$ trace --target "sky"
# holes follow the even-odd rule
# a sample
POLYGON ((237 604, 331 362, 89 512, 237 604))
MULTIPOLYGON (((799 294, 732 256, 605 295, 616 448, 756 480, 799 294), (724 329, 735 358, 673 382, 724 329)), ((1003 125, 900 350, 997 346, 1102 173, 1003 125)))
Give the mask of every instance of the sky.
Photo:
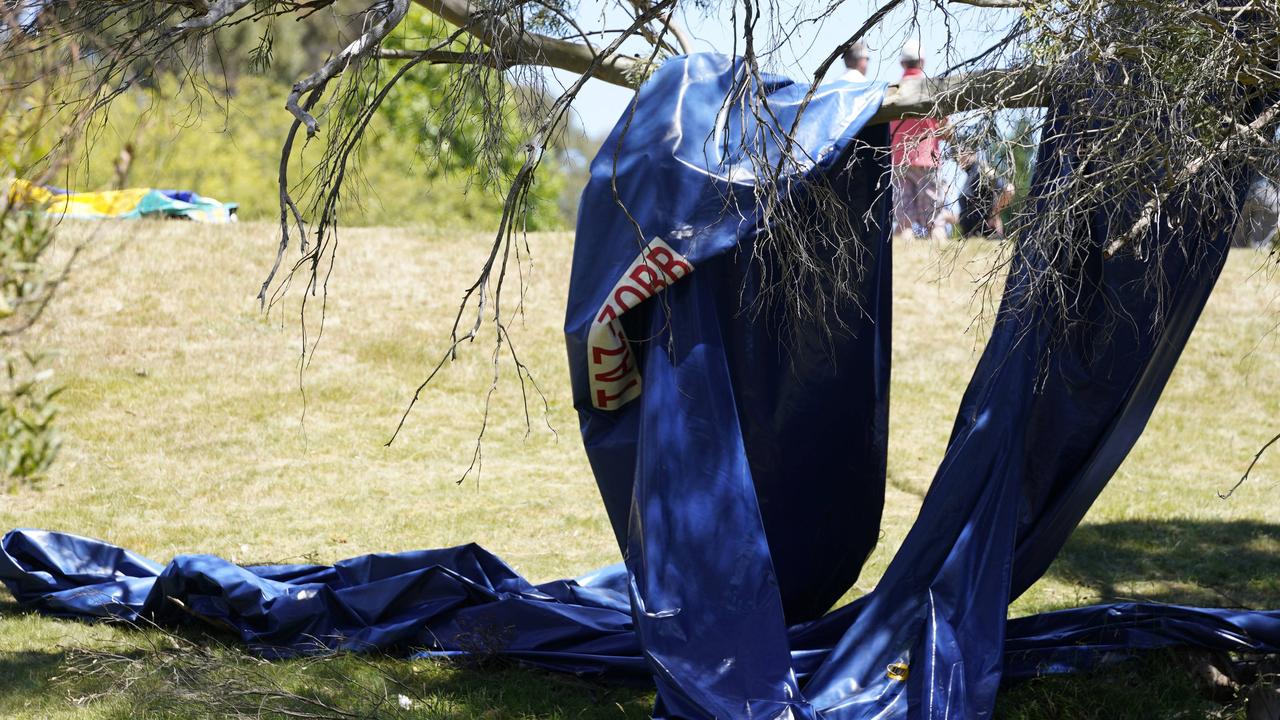
MULTIPOLYGON (((896 81, 901 73, 897 55, 904 42, 913 37, 921 42, 926 60, 925 72, 938 72, 959 59, 976 54, 996 41, 1018 16, 1014 10, 983 9, 953 4, 949 5, 950 21, 930 3, 929 9, 921 7, 918 14, 910 7, 899 8, 864 38, 872 52, 867 77, 874 80, 896 81), (914 14, 919 20, 914 28, 910 22, 914 14), (950 53, 944 53, 949 35, 950 53)), ((865 0, 845 0, 841 6, 821 24, 807 24, 795 29, 788 43, 771 56, 769 70, 807 82, 832 48, 846 40, 874 10, 876 3, 865 0)), ((591 79, 585 86, 574 104, 578 120, 590 135, 597 137, 607 134, 624 110, 634 91, 591 79)), ((710 15, 695 8, 682 10, 683 23, 700 51, 732 52, 738 28, 732 25, 727 13, 710 15)), ((605 26, 612 27, 626 25, 627 17, 615 7, 605 12, 605 26)), ((844 70, 843 64, 837 60, 825 80, 835 80, 844 70)), ((570 83, 574 76, 555 71, 553 83, 570 83)), ((800 17, 814 16, 815 10, 799 10, 800 17)), ((786 5, 788 16, 803 2, 786 5)), ((633 48, 639 53, 644 47, 633 48)))

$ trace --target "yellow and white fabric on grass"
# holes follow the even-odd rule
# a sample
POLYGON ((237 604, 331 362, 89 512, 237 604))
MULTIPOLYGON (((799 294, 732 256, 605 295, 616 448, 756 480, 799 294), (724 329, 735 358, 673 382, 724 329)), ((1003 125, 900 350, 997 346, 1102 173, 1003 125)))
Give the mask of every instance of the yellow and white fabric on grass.
POLYGON ((171 217, 209 223, 221 223, 236 222, 237 204, 225 203, 187 191, 161 190, 150 188, 138 188, 110 191, 76 193, 39 185, 20 179, 11 180, 7 195, 9 203, 14 206, 38 209, 46 213, 77 219, 127 219, 145 217, 171 217))

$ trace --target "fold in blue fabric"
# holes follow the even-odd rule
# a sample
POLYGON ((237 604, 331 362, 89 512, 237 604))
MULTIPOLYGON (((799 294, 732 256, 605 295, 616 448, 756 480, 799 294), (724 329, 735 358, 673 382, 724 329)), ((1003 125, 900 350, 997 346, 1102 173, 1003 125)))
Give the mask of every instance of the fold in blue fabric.
MULTIPOLYGON (((159 622, 171 626, 198 624, 224 629, 264 657, 283 658, 329 650, 380 651, 443 657, 491 653, 550 670, 635 684, 651 679, 632 621, 625 569, 620 564, 574 580, 560 580, 534 586, 475 544, 440 550, 354 557, 332 566, 303 565, 242 567, 208 555, 178 556, 166 567, 103 541, 53 531, 17 529, 0 539, 0 576, 21 606, 55 617, 159 622)), ((1003 656, 1008 678, 1077 671, 1132 656, 1136 651, 1181 645, 1240 652, 1280 652, 1280 612, 1236 611, 1130 603, 1082 607, 1010 620, 1003 656)), ((844 609, 824 616, 830 620, 791 627, 792 663, 802 681, 822 664, 848 622, 844 609)))
MULTIPOLYGON (((891 266, 886 126, 868 126, 884 95, 883 84, 838 82, 819 87, 796 127, 794 156, 778 145, 804 103, 807 87, 779 77, 754 78, 736 58, 698 55, 670 60, 643 86, 596 158, 581 205, 566 321, 567 350, 583 440, 625 563, 582 578, 533 585, 478 546, 354 558, 329 566, 241 567, 211 556, 181 556, 164 566, 100 541, 47 531, 13 530, 0 543, 0 577, 21 604, 57 616, 209 624, 228 629, 264 656, 286 656, 322 649, 382 649, 439 656, 493 652, 552 670, 655 683, 657 718, 989 718, 1001 680, 1085 669, 1153 648, 1181 645, 1246 652, 1280 652, 1280 611, 1237 611, 1136 603, 1077 608, 1006 621, 1008 604, 1040 577, 1141 433, 1222 268, 1230 228, 1206 229, 1186 203, 1169 203, 1186 214, 1152 224, 1152 244, 1180 248, 1157 257, 1165 283, 1158 297, 1141 282, 1150 263, 1122 255, 1103 259, 1107 239, 1133 225, 1131 207, 1098 208, 1068 239, 1073 254, 1022 247, 1014 258, 993 332, 963 399, 943 461, 910 532, 872 593, 827 612, 853 584, 878 537, 884 495, 888 414, 891 266), (798 296, 772 292, 789 267, 770 236, 773 186, 793 220, 807 218, 806 249, 826 264, 854 262, 859 292, 843 295, 817 279, 798 296), (1050 268, 1072 288, 1071 307, 1033 281, 1050 268), (842 216, 820 210, 831 192, 845 200, 842 216), (762 83, 768 112, 749 104, 755 82, 762 83), (812 313, 791 313, 783 302, 809 302, 812 313), (782 172, 779 185, 756 182, 764 172, 782 172)), ((1057 117, 1041 148, 1029 197, 1041 216, 1051 215, 1052 184, 1076 169, 1081 129, 1057 117)))

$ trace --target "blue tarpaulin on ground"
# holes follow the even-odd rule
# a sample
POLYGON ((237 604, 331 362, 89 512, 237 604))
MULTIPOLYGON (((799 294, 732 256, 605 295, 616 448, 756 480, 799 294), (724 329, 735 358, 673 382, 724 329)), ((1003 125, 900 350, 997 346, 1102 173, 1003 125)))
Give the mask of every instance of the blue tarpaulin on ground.
MULTIPOLYGON (((102 542, 42 531, 13 531, 0 543, 0 576, 23 605, 68 617, 145 617, 166 623, 202 621, 229 628, 264 655, 375 647, 440 654, 475 652, 475 637, 490 638, 485 650, 556 670, 653 680, 659 692, 654 716, 665 718, 989 718, 1001 678, 1081 669, 1147 648, 1177 645, 1261 652, 1280 651, 1280 612, 1211 610, 1152 604, 1123 604, 1074 609, 1006 621, 1008 603, 1039 577, 1139 436, 1226 259, 1229 230, 1174 240, 1187 250, 1160 256, 1166 284, 1158 304, 1137 281, 1147 266, 1125 255, 1102 260, 1108 235, 1133 223, 1125 207, 1100 208, 1079 228, 1071 263, 1053 268, 1075 281, 1074 323, 1063 327, 1061 300, 1029 282, 1050 260, 1025 247, 1014 259, 993 333, 960 407, 948 449, 914 526, 875 590, 846 606, 825 612, 854 582, 877 537, 884 495, 889 369, 890 260, 885 126, 866 126, 884 96, 882 83, 834 83, 820 88, 797 127, 803 165, 782 185, 790 206, 813 218, 812 251, 835 262, 851 247, 860 247, 861 292, 845 301, 819 284, 807 290, 818 311, 808 320, 783 313, 766 285, 782 261, 764 241, 753 155, 780 155, 770 143, 791 125, 807 87, 766 76, 770 113, 756 113, 743 104, 749 75, 731 57, 699 55, 669 61, 647 82, 598 155, 582 203, 566 321, 567 348, 584 443, 626 563, 583 578, 532 585, 478 546, 354 558, 331 566, 241 567, 211 556, 180 556, 165 567, 102 542), (847 199, 846 217, 807 212, 829 190, 847 199)), ((1069 127, 1042 144, 1030 202, 1046 203, 1042 187, 1074 169, 1075 149, 1069 127)), ((1156 222, 1153 233, 1197 224, 1156 222)))

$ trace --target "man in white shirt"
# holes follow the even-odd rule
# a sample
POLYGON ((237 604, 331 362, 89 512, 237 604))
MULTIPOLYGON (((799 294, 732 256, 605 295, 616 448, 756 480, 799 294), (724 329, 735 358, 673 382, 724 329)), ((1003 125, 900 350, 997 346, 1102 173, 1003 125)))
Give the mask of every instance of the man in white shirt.
POLYGON ((867 45, 863 42, 859 41, 844 51, 843 57, 844 63, 848 69, 841 77, 842 81, 857 82, 866 81, 865 72, 868 66, 869 56, 867 45))

